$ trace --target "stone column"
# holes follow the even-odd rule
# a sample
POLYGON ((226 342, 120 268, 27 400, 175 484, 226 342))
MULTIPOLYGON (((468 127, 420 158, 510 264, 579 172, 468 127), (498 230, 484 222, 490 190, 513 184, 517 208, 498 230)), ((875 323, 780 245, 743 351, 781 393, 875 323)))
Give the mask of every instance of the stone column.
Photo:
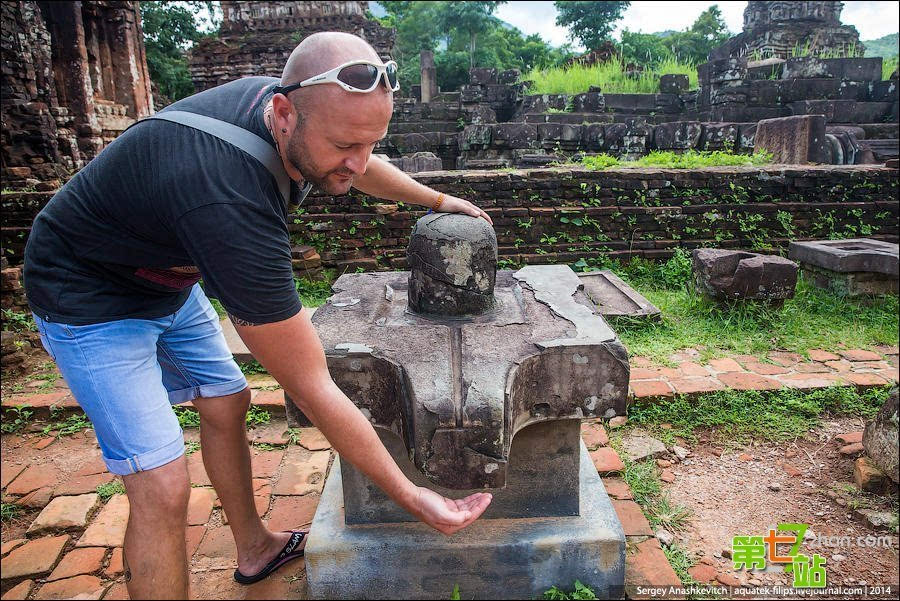
POLYGON ((422 103, 428 103, 438 94, 438 90, 433 52, 429 50, 422 50, 420 54, 420 68, 421 100, 422 103))
POLYGON ((136 2, 127 2, 124 7, 110 10, 107 19, 113 21, 115 29, 115 42, 111 48, 115 82, 115 101, 126 106, 127 116, 137 119, 149 115, 151 110, 150 85, 143 49, 143 42, 138 35, 139 29, 139 15, 136 2))

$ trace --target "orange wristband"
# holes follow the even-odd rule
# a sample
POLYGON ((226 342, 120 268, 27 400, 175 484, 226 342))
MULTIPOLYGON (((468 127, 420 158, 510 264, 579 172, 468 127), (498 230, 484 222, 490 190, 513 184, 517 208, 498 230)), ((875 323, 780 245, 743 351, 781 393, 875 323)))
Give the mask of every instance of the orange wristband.
POLYGON ((445 194, 443 193, 439 193, 439 195, 434 205, 431 210, 436 211, 438 210, 444 200, 445 196, 445 194))

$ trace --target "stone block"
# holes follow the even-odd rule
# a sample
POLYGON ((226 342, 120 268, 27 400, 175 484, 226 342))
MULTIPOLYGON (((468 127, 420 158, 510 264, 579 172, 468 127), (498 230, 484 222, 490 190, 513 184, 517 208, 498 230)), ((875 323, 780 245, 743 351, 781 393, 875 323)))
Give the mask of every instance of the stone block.
POLYGON ((659 92, 663 94, 680 94, 689 90, 689 79, 687 75, 683 74, 663 74, 660 78, 659 92))
POLYGON ((576 94, 572 98, 574 112, 600 112, 605 110, 606 105, 604 95, 599 92, 585 92, 587 93, 576 94))
POLYGON ((882 491, 888 479, 886 475, 869 457, 861 456, 856 459, 854 463, 854 470, 853 474, 854 482, 859 489, 863 491, 878 493, 882 491))
POLYGON ((500 148, 509 148, 520 149, 537 148, 536 142, 538 138, 536 126, 522 123, 501 123, 492 126, 492 140, 494 145, 500 148))
POLYGON ((655 126, 653 137, 653 147, 662 150, 685 150, 694 148, 698 146, 702 131, 702 126, 699 122, 693 121, 680 121, 666 123, 655 126))
POLYGON ((596 272, 591 272, 579 274, 579 278, 583 284, 584 292, 605 318, 612 319, 623 317, 656 320, 660 319, 660 311, 639 293, 608 269, 596 272))
POLYGON ((61 556, 66 545, 69 541, 69 535, 64 535, 53 537, 47 537, 33 540, 15 549, 7 556, 3 560, 2 579, 5 581, 28 577, 38 576, 49 573, 55 566, 61 556))
POLYGON ((900 446, 898 442, 898 389, 895 385, 886 401, 873 421, 867 424, 863 435, 862 442, 867 454, 872 460, 894 483, 898 483, 898 450, 900 446))
POLYGON ((758 123, 755 134, 754 145, 756 150, 762 150, 772 153, 774 162, 788 164, 823 163, 827 162, 825 131, 825 119, 818 115, 799 116, 763 120, 758 123))
POLYGON ((797 279, 797 263, 775 255, 765 255, 740 251, 704 248, 692 250, 692 265, 695 284, 699 292, 721 300, 732 300, 739 299, 769 301, 780 301, 793 297, 797 279))
POLYGON ((599 123, 585 124, 581 128, 582 137, 581 142, 583 149, 589 151, 597 151, 603 148, 605 139, 604 130, 604 125, 599 123))
POLYGON ((41 512, 27 530, 28 535, 39 534, 56 530, 64 530, 70 528, 84 528, 92 512, 100 503, 99 496, 95 493, 76 496, 63 496, 54 498, 41 512))
POLYGON ((720 150, 729 149, 733 150, 737 147, 738 125, 735 123, 703 123, 699 146, 705 150, 720 150))
POLYGON ((900 273, 898 266, 898 244, 865 238, 861 239, 802 241, 790 242, 789 253, 790 258, 803 264, 843 273, 856 272, 866 272, 883 274, 897 278, 900 273))
POLYGON ((579 443, 580 453, 580 514, 574 516, 519 519, 480 519, 451 537, 446 537, 417 522, 368 525, 364 527, 348 527, 343 521, 342 500, 342 476, 337 462, 328 480, 314 519, 305 555, 310 597, 342 599, 371 598, 385 599, 402 598, 443 599, 457 584, 462 595, 477 598, 536 598, 551 586, 577 579, 594 590, 598 598, 621 598, 624 575, 624 534, 599 477, 593 468, 583 443, 579 443))
POLYGON ((475 85, 497 84, 497 70, 493 68, 472 68, 469 72, 470 84, 475 85))
POLYGON ((111 547, 119 547, 123 545, 129 512, 129 503, 126 495, 118 494, 112 497, 77 542, 75 546, 82 547, 98 546, 111 547))
POLYGON ((873 82, 871 86, 871 92, 869 100, 876 102, 896 102, 898 99, 898 80, 885 80, 881 81, 873 82))

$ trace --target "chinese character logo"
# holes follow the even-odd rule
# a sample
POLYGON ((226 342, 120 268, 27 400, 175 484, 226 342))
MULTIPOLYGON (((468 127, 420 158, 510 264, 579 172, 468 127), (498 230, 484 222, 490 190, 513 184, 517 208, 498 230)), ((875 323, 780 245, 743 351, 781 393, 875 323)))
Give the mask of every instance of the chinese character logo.
POLYGON ((804 524, 782 523, 775 529, 770 529, 767 536, 735 536, 732 540, 732 561, 734 570, 765 569, 767 564, 783 564, 786 572, 793 573, 793 586, 797 588, 823 588, 827 586, 826 559, 820 555, 814 553, 811 557, 801 554, 799 550, 808 526, 804 524))

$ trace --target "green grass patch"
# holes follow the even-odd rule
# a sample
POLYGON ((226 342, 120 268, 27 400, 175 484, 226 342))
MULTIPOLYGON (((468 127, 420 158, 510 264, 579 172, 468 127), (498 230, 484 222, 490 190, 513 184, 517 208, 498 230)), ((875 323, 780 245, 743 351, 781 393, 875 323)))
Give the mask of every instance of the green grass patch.
POLYGON ((690 169, 720 166, 757 166, 771 163, 773 154, 760 151, 750 154, 742 154, 726 151, 706 151, 688 150, 683 153, 656 150, 651 152, 635 161, 622 161, 617 158, 607 154, 602 154, 582 157, 581 164, 593 170, 602 170, 614 167, 621 168, 637 168, 648 167, 682 169, 690 169))
POLYGON ((251 359, 249 362, 239 363, 239 367, 242 372, 246 375, 261 374, 268 374, 267 370, 255 359, 251 359))
POLYGON ((334 270, 326 270, 324 279, 313 280, 306 278, 294 278, 295 287, 298 293, 301 303, 306 307, 317 307, 323 304, 332 293, 331 286, 335 278, 336 279, 334 270))
POLYGON ((42 435, 48 435, 55 431, 58 439, 93 427, 85 414, 81 413, 75 413, 61 420, 57 419, 59 415, 63 410, 56 407, 51 407, 50 422, 45 425, 42 431, 42 435))
POLYGON ((25 405, 17 406, 6 409, 3 413, 2 423, 0 423, 0 430, 3 433, 14 433, 21 430, 30 423, 34 413, 29 405, 25 405))
POLYGON ((201 449, 201 443, 197 441, 185 441, 185 455, 189 456, 201 449))
POLYGON ((546 69, 535 69, 525 74, 521 80, 534 82, 528 90, 529 94, 576 94, 587 92, 591 86, 598 86, 604 94, 621 93, 658 93, 660 77, 664 74, 683 74, 688 76, 690 89, 695 89, 699 87, 696 64, 670 57, 662 60, 652 67, 646 67, 644 71, 632 74, 626 73, 626 63, 620 59, 614 59, 606 62, 588 66, 577 63, 569 66, 546 69))
POLYGON ((16 518, 24 510, 16 504, 3 502, 0 505, 0 521, 6 523, 16 518))
POLYGON ((898 56, 892 56, 894 57, 885 58, 883 59, 882 70, 882 80, 888 80, 893 73, 898 69, 898 56))
POLYGON ((195 428, 200 428, 200 415, 196 410, 186 407, 174 406, 173 410, 178 420, 179 424, 182 429, 195 428))
POLYGON ((542 599, 547 600, 559 601, 572 600, 596 600, 597 598, 593 590, 589 587, 576 580, 571 591, 566 591, 554 586, 543 593, 542 599))
POLYGON ((96 489, 97 493, 103 501, 106 501, 116 494, 125 494, 126 492, 124 485, 120 480, 114 479, 113 481, 103 484, 98 485, 96 489))
POLYGON ((4 330, 19 332, 28 331, 33 332, 38 331, 31 312, 21 312, 10 309, 2 309, 2 322, 4 330))
MULTIPOLYGON (((629 424, 642 427, 667 444, 673 444, 677 437, 693 442, 698 441, 701 430, 714 429, 714 438, 733 446, 740 446, 752 440, 777 442, 797 438, 819 424, 823 415, 849 415, 870 418, 875 415, 888 396, 889 387, 872 388, 861 392, 852 387, 837 386, 809 391, 782 389, 772 391, 748 391, 728 390, 699 395, 691 399, 678 395, 663 403, 638 403, 629 407, 629 424), (669 424, 671 428, 662 428, 661 424, 669 424)), ((637 486, 644 486, 645 475, 639 474, 635 477, 637 486)), ((634 497, 651 495, 640 492, 633 487, 634 497)))
POLYGON ((271 416, 268 411, 258 406, 251 405, 246 416, 246 424, 251 427, 263 425, 269 423, 271 416))
POLYGON ((810 349, 838 350, 841 343, 847 348, 870 348, 875 344, 893 345, 897 343, 900 324, 898 298, 892 295, 843 297, 815 286, 800 274, 794 298, 786 300, 780 309, 764 303, 738 302, 721 303, 695 292, 691 283, 691 260, 689 252, 678 248, 672 258, 662 263, 637 258, 626 264, 614 260, 572 265, 576 271, 600 267, 610 269, 642 294, 661 311, 661 321, 620 319, 616 321, 616 331, 631 355, 647 357, 658 363, 668 363, 670 354, 685 348, 697 348, 702 361, 731 354, 757 355, 764 361, 767 351, 786 350, 806 355, 810 349))

